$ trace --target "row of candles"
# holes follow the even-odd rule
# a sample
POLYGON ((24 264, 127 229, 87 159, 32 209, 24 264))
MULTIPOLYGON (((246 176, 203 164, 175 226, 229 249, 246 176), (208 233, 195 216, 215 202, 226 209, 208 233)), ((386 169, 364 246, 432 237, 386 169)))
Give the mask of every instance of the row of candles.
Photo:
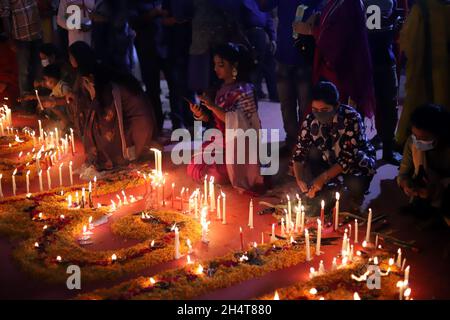
MULTIPOLYGON (((18 170, 17 167, 13 172, 11 178, 12 188, 12 192, 15 197, 17 193, 17 188, 16 177, 18 170)), ((48 190, 52 190, 52 186, 51 171, 52 167, 48 166, 46 171, 47 183, 48 190)), ((43 170, 39 169, 38 173, 39 185, 39 191, 42 192, 44 191, 43 176, 43 170)), ((59 187, 63 187, 63 171, 64 163, 60 163, 58 168, 59 170, 59 187)), ((25 177, 26 179, 26 194, 30 194, 30 176, 31 170, 27 170, 25 177)), ((73 183, 73 176, 72 161, 70 161, 68 165, 68 172, 70 184, 72 187, 73 183)), ((0 174, 0 197, 3 198, 3 193, 2 182, 3 174, 0 174)))

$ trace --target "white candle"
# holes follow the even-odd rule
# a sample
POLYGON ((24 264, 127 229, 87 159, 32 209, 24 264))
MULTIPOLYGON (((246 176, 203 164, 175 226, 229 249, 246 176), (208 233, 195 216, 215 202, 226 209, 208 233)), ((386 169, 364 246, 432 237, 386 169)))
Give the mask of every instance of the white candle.
POLYGON ((305 219, 305 213, 304 208, 302 205, 301 214, 301 228, 300 232, 303 233, 305 224, 304 225, 305 219))
POLYGON ((355 219, 355 229, 354 242, 357 243, 358 243, 358 221, 359 220, 355 219))
POLYGON ((407 266, 404 273, 404 282, 406 286, 408 285, 409 281, 410 266, 407 266))
POLYGON ((248 225, 250 229, 253 229, 254 228, 253 221, 253 201, 251 198, 249 206, 249 220, 248 225))
POLYGON ((301 213, 301 209, 298 207, 296 207, 296 213, 295 226, 295 230, 294 228, 295 233, 298 233, 300 227, 300 223, 301 217, 300 218, 301 213))
POLYGON ((70 133, 72 148, 72 152, 75 153, 75 149, 74 136, 74 132, 72 128, 70 128, 70 133))
POLYGON ((310 252, 310 251, 309 234, 308 229, 305 229, 305 241, 306 257, 306 261, 311 261, 310 252))
POLYGON ((35 94, 38 102, 38 105, 40 110, 44 110, 43 106, 38 93, 38 90, 35 90, 35 94))
POLYGON ((2 189, 2 178, 3 174, 0 173, 0 198, 3 198, 4 197, 2 189))
POLYGON ((220 201, 221 197, 222 196, 218 195, 217 200, 217 219, 219 219, 220 221, 221 217, 221 205, 220 201))
POLYGON ((68 197, 67 202, 68 200, 68 208, 70 209, 72 206, 72 195, 69 194, 68 197))
POLYGON ((38 120, 39 127, 39 131, 40 139, 43 139, 44 138, 42 126, 42 121, 40 120, 38 120))
POLYGON ((272 231, 270 240, 272 244, 274 242, 277 240, 275 234, 275 224, 272 224, 272 231))
POLYGON ((181 256, 179 250, 180 245, 179 234, 178 227, 175 227, 175 252, 174 257, 175 259, 179 259, 181 256))
POLYGON ((284 218, 281 218, 281 235, 283 238, 286 234, 285 233, 285 222, 284 218))
POLYGON ((63 164, 62 162, 59 166, 59 182, 61 188, 63 186, 62 171, 63 164))
POLYGON ((30 192, 30 183, 29 179, 30 171, 29 169, 26 174, 26 193, 29 194, 30 192))
POLYGON ((221 194, 222 196, 222 224, 226 225, 226 197, 225 193, 222 192, 221 194))
POLYGON ((48 190, 51 190, 52 186, 51 181, 51 177, 50 173, 51 167, 48 167, 47 170, 47 176, 48 190))
POLYGON ((341 252, 341 253, 343 257, 346 256, 347 252, 346 253, 347 245, 347 241, 348 237, 347 234, 348 230, 346 228, 345 230, 342 243, 341 252))
POLYGON ((398 267, 400 268, 402 264, 402 253, 400 248, 398 249, 397 264, 396 262, 397 266, 398 267))
POLYGON ((70 161, 69 164, 69 171, 70 185, 73 186, 73 176, 72 165, 72 161, 70 161))
POLYGON ((215 180, 214 176, 212 176, 210 177, 209 188, 210 206, 210 211, 214 211, 216 209, 215 206, 215 193, 214 180, 215 180))
POLYGON ((13 172, 12 177, 12 182, 13 194, 15 197, 16 193, 16 185, 15 176, 17 172, 17 167, 13 172))
POLYGON ((370 234, 371 230, 372 214, 372 209, 369 209, 368 219, 367 222, 367 226, 366 237, 365 241, 368 243, 370 243, 370 234))
POLYGON ((319 219, 317 219, 317 232, 316 249, 316 255, 318 256, 320 255, 321 239, 321 235, 322 227, 321 220, 319 219))
POLYGON ((205 175, 204 180, 204 193, 203 204, 204 206, 208 206, 208 200, 207 198, 208 194, 208 190, 207 175, 205 175))
POLYGON ((336 194, 336 198, 335 215, 335 230, 338 230, 339 222, 339 207, 340 195, 337 191, 336 194))

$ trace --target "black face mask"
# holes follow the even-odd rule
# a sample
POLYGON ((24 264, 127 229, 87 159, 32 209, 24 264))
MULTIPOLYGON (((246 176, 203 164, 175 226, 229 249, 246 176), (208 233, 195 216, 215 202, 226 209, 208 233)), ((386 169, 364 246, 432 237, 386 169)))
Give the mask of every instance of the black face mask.
POLYGON ((331 122, 336 113, 336 112, 334 109, 333 111, 323 112, 313 112, 314 117, 322 124, 326 124, 331 122))

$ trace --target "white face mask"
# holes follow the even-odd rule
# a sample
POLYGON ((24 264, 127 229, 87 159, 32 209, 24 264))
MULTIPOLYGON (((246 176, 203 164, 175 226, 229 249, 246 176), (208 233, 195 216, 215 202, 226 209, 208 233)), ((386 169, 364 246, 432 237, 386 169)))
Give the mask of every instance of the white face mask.
POLYGON ((424 152, 434 149, 434 140, 428 141, 422 140, 418 140, 415 135, 412 135, 412 139, 414 144, 419 151, 423 151, 424 152))
POLYGON ((49 65, 50 63, 48 59, 45 59, 41 60, 41 63, 43 67, 45 67, 49 65))

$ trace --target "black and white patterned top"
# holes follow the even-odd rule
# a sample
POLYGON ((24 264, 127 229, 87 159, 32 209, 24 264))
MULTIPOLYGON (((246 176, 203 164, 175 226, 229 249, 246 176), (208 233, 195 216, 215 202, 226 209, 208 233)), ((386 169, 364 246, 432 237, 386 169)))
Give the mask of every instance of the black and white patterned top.
POLYGON ((343 168, 344 174, 371 176, 376 173, 375 167, 376 157, 375 150, 368 140, 364 131, 364 127, 362 119, 360 115, 354 108, 344 105, 340 105, 333 119, 332 123, 325 125, 321 124, 312 113, 308 115, 302 124, 293 158, 294 161, 303 163, 307 161, 310 149, 314 146, 321 151, 323 160, 331 165, 338 164, 343 168))

